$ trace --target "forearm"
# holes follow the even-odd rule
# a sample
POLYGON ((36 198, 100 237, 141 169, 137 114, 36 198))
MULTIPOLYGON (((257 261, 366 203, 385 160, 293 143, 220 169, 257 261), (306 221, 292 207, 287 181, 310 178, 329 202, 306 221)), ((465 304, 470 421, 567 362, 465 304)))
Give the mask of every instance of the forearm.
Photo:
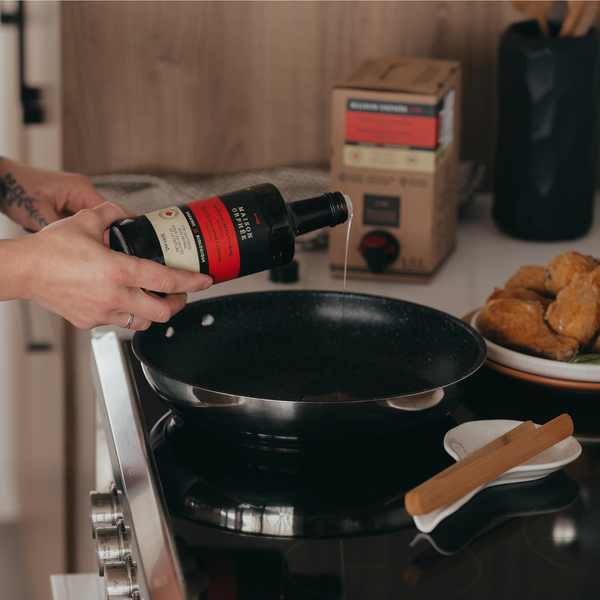
POLYGON ((34 169, 5 157, 0 157, 0 211, 7 215, 13 220, 31 229, 39 229, 48 225, 48 221, 40 211, 40 198, 35 198, 28 182, 28 172, 34 169))

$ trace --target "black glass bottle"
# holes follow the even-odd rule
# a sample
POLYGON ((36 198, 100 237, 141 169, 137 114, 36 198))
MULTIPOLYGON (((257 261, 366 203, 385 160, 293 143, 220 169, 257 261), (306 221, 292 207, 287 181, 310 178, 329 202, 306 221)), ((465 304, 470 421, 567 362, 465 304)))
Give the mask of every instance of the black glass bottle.
POLYGON ((346 221, 351 211, 350 199, 340 192, 325 192, 319 196, 287 204, 278 189, 271 184, 260 184, 245 189, 168 208, 114 223, 110 229, 110 245, 112 249, 182 270, 210 274, 216 283, 281 266, 291 262, 294 255, 296 236, 329 226, 333 227, 346 221))

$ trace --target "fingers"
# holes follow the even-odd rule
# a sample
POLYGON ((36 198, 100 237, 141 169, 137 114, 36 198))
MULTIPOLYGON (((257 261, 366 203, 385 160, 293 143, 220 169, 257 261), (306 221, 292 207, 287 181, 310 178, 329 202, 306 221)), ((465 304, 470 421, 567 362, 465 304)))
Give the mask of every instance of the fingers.
POLYGON ((153 294, 144 293, 142 290, 138 290, 129 304, 133 307, 134 313, 120 313, 116 318, 116 324, 125 328, 137 331, 145 330, 154 322, 167 322, 173 315, 177 313, 185 307, 187 298, 186 294, 176 294, 161 298, 153 294), (134 315, 129 323, 130 314, 134 315))
POLYGON ((65 204, 65 209, 73 214, 83 209, 92 209, 106 202, 106 198, 101 195, 94 186, 92 182, 87 176, 79 174, 69 174, 74 181, 73 190, 69 195, 65 204))
POLYGON ((125 325, 121 325, 121 327, 125 329, 129 329, 133 321, 134 317, 134 315, 133 314, 129 314, 127 321, 125 325))
MULTIPOLYGON (((165 294, 173 294, 188 293, 206 290, 213 284, 212 278, 207 275, 199 273, 193 273, 176 269, 168 268, 152 261, 121 255, 121 260, 128 261, 121 266, 129 273, 125 277, 127 285, 165 294)), ((102 231, 104 245, 107 245, 106 231, 115 221, 136 216, 135 212, 127 210, 115 202, 109 201, 90 211, 84 211, 78 215, 93 214, 97 220, 97 225, 102 231)))
POLYGON ((129 289, 129 295, 121 305, 120 310, 129 312, 120 313, 115 323, 120 326, 125 326, 130 313, 134 316, 128 328, 137 331, 145 330, 154 322, 166 322, 175 314, 185 307, 188 293, 204 290, 212 285, 212 279, 206 275, 171 269, 150 261, 113 253, 118 257, 122 267, 126 266, 127 272, 120 274, 127 279, 126 285, 129 289), (165 293, 166 297, 161 297, 152 292, 165 293))
POLYGON ((157 292, 167 294, 191 293, 208 289, 213 283, 212 278, 207 275, 198 273, 192 273, 176 269, 172 269, 151 261, 138 259, 131 257, 127 257, 132 278, 132 285, 157 292))
POLYGON ((152 321, 138 317, 132 314, 123 313, 119 315, 116 324, 120 327, 124 329, 128 329, 134 331, 142 331, 148 329, 152 323, 152 321))

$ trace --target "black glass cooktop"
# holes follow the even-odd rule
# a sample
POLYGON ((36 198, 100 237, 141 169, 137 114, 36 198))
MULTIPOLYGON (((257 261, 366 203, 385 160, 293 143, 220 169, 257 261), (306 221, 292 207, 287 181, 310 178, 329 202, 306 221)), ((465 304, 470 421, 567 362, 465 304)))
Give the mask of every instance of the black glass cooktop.
POLYGON ((467 599, 548 598, 592 599, 600 597, 600 442, 599 395, 558 392, 509 379, 483 367, 468 397, 449 416, 424 429, 323 454, 280 454, 236 447, 199 434, 166 410, 145 381, 137 364, 131 362, 154 454, 190 592, 194 598, 283 598, 365 600, 463 598, 467 599), (402 504, 405 492, 452 463, 441 445, 445 431, 466 420, 504 418, 545 422, 564 412, 570 413, 583 448, 582 456, 562 470, 536 482, 506 485, 484 490, 429 534, 419 532, 402 504))

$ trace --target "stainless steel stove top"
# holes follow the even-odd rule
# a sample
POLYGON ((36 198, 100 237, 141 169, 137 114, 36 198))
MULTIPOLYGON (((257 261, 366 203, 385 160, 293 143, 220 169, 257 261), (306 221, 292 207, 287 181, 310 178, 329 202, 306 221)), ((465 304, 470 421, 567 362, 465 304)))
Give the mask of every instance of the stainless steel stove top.
POLYGON ((111 524, 112 529, 99 544, 100 557, 114 561, 103 566, 107 598, 186 599, 220 598, 386 600, 394 598, 500 598, 597 597, 600 581, 595 565, 600 557, 600 503, 595 501, 600 487, 600 443, 593 415, 597 398, 588 395, 570 396, 510 381, 491 371, 484 371, 472 395, 445 419, 409 438, 321 456, 283 456, 201 438, 167 410, 146 383, 127 342, 111 331, 93 339, 99 411, 109 449, 112 492, 105 484, 96 513, 97 526, 111 524), (419 533, 403 508, 403 493, 448 464, 441 442, 445 430, 466 419, 527 417, 542 423, 564 410, 566 401, 585 447, 582 456, 565 470, 537 482, 487 489, 427 535, 419 533))

